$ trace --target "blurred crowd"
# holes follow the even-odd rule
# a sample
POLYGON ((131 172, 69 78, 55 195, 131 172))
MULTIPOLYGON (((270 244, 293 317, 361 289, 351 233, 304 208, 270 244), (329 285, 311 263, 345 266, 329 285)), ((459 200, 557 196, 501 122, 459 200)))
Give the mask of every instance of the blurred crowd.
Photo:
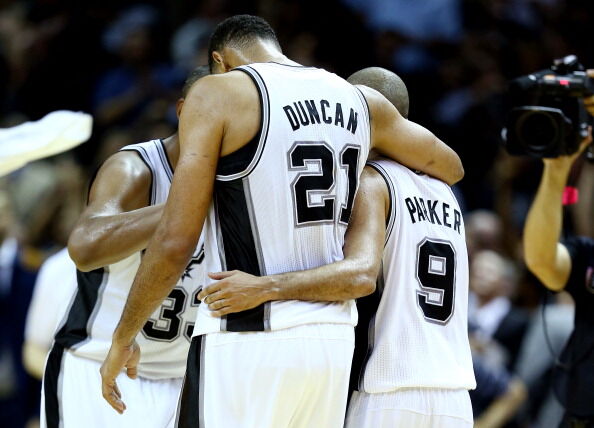
MULTIPOLYGON (((394 70, 407 82, 411 100, 410 119, 428 127, 461 154, 467 176, 455 189, 464 209, 470 260, 470 331, 479 388, 472 395, 477 426, 527 427, 554 427, 563 414, 551 391, 550 375, 574 322, 572 300, 563 294, 545 296, 544 288, 527 272, 521 257, 521 228, 540 177, 541 163, 535 159, 509 157, 500 147, 500 131, 506 115, 505 87, 508 79, 551 66, 552 59, 575 53, 584 65, 594 68, 594 39, 590 35, 594 14, 594 2, 587 0, 236 0, 206 0, 179 2, 108 0, 0 0, 0 128, 38 119, 53 110, 66 109, 92 113, 95 122, 92 139, 70 153, 34 163, 0 181, 0 419, 6 427, 22 427, 38 413, 40 381, 25 370, 21 351, 25 338, 25 321, 40 266, 47 258, 65 246, 70 231, 85 202, 87 184, 101 161, 124 145, 171 135, 177 127, 175 103, 186 75, 197 65, 206 64, 209 33, 220 20, 235 13, 259 14, 271 23, 288 57, 303 64, 323 67, 344 77, 361 68, 374 65, 394 70), (497 419, 495 414, 504 403, 508 413, 497 419)), ((568 230, 594 237, 592 218, 594 167, 584 164, 580 180, 583 198, 566 217, 568 230)))

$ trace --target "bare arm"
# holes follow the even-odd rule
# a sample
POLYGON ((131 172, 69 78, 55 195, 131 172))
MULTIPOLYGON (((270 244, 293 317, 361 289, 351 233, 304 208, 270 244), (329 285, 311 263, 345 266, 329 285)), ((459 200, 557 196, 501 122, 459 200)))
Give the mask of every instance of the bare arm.
POLYGON ((571 259, 567 248, 559 242, 562 225, 562 196, 571 167, 574 161, 590 142, 592 138, 587 138, 582 144, 581 148, 575 154, 554 159, 544 159, 544 170, 536 196, 529 211, 525 224, 523 237, 525 262, 530 271, 539 278, 546 287, 554 291, 558 291, 564 288, 571 272, 571 259))
POLYGON ((80 217, 70 236, 68 244, 69 254, 79 270, 88 271, 119 261, 132 254, 145 248, 157 225, 163 209, 163 205, 147 206, 151 181, 151 174, 138 155, 132 152, 121 152, 112 156, 101 168, 91 188, 88 206, 80 217))
POLYGON ((475 422, 475 428, 499 428, 505 425, 517 412, 519 408, 527 398, 527 392, 524 384, 520 379, 516 378, 510 381, 507 391, 501 396, 494 400, 491 404, 481 415, 475 422))
POLYGON ((180 155, 163 215, 149 244, 133 283, 119 323, 114 332, 110 350, 101 368, 103 398, 120 414, 126 408, 115 380, 123 368, 127 367, 128 376, 134 378, 139 358, 139 351, 134 339, 150 315, 170 292, 180 277, 197 244, 212 197, 213 187, 227 116, 236 113, 222 100, 238 98, 231 96, 228 87, 216 84, 222 80, 208 76, 196 83, 186 98, 179 121, 180 155), (199 182, 200 192, 195 191, 199 182))
MULTIPOLYGON (((153 237, 150 241, 131 289, 121 320, 114 334, 114 343, 130 343, 150 315, 169 293, 181 275, 197 244, 212 196, 212 191, 223 134, 225 116, 215 90, 204 91, 199 89, 191 91, 185 102, 180 118, 179 130, 180 140, 180 155, 162 218, 153 237), (196 183, 200 183, 201 192, 196 192, 196 183)), ((209 78, 205 78, 194 86, 202 87, 209 78)))
POLYGON ((378 92, 365 86, 357 85, 364 95, 368 104, 371 118, 372 148, 384 155, 412 169, 419 170, 451 185, 461 180, 464 175, 464 170, 460 159, 454 151, 427 129, 402 117, 396 108, 382 95, 378 92))
POLYGON ((366 167, 362 175, 354 206, 353 212, 345 238, 344 253, 345 258, 341 261, 309 270, 259 277, 237 271, 212 274, 211 278, 220 280, 202 290, 199 298, 209 305, 215 316, 220 316, 253 308, 266 301, 275 300, 339 301, 357 298, 370 294, 374 291, 382 256, 385 236, 385 220, 389 204, 388 192, 382 177, 371 168, 366 167))

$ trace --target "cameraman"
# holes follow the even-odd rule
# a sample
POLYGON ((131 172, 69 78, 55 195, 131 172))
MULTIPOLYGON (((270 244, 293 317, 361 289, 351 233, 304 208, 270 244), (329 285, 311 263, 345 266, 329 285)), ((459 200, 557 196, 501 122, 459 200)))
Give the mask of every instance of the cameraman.
MULTIPOLYGON (((578 151, 574 154, 553 159, 543 159, 544 169, 537 193, 526 220, 524 231, 524 246, 525 260, 528 267, 549 290, 556 291, 565 290, 571 294, 576 304, 574 324, 574 330, 562 353, 560 361, 554 372, 554 386, 557 397, 565 409, 565 415, 559 427, 594 427, 594 239, 583 237, 569 237, 560 242, 560 237, 563 217, 562 206, 564 191, 572 165, 592 140, 590 127, 588 136, 584 139, 578 151)), ((585 98, 584 103, 590 114, 594 116, 594 97, 585 98)), ((594 77, 594 70, 589 70, 590 77, 594 77)))

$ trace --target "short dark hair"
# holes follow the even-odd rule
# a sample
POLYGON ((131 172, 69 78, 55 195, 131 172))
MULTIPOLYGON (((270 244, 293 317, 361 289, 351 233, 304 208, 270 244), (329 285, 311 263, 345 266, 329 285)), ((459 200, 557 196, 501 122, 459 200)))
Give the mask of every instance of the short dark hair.
POLYGON ((406 85, 398 75, 386 69, 379 67, 370 67, 358 71, 353 74, 347 79, 350 84, 357 85, 363 85, 375 89, 390 101, 397 109, 403 117, 407 118, 409 111, 409 97, 406 85))
POLYGON ((185 98, 193 84, 198 80, 210 74, 210 70, 208 66, 204 65, 201 65, 192 70, 186 79, 182 88, 182 97, 185 98))
POLYGON ((280 45, 273 29, 263 18, 256 16, 244 14, 245 15, 235 15, 219 23, 214 30, 210 38, 208 53, 209 66, 212 73, 214 62, 212 55, 213 52, 222 50, 226 45, 231 45, 243 48, 247 46, 257 38, 267 40, 273 41, 280 50, 280 45))

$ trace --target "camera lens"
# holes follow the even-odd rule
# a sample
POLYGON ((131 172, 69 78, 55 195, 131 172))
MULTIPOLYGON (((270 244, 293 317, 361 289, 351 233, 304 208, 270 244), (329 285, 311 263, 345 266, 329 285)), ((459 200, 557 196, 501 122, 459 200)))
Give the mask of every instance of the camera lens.
POLYGON ((559 124, 557 118, 552 116, 549 112, 543 111, 530 111, 525 113, 518 119, 516 131, 520 142, 527 152, 537 155, 540 153, 545 153, 553 145, 559 141, 559 124))

